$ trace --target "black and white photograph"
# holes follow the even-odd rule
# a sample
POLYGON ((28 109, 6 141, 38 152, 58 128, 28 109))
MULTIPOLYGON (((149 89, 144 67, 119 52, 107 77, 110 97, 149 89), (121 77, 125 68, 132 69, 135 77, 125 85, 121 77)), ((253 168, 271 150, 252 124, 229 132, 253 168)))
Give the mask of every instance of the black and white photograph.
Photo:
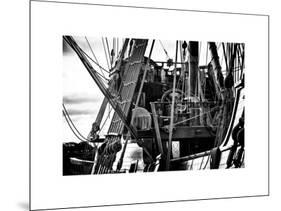
POLYGON ((247 52, 245 43, 183 40, 173 40, 92 36, 76 36, 64 35, 62 39, 63 50, 62 55, 63 64, 62 131, 63 136, 62 145, 63 167, 62 172, 63 176, 76 175, 89 175, 139 173, 155 173, 165 171, 184 171, 226 169, 247 168, 247 156, 245 156, 244 123, 245 115, 244 101, 245 97, 244 89, 247 52))
MULTIPOLYGON (((204 207, 200 202, 217 199, 228 199, 258 196, 266 196, 269 192, 268 94, 268 77, 269 73, 268 60, 268 17, 263 15, 228 13, 223 9, 211 12, 173 5, 156 5, 145 3, 137 5, 128 2, 122 5, 93 3, 55 3, 32 1, 31 23, 30 100, 30 210, 119 206, 121 210, 128 205, 133 206, 177 202, 188 202, 204 207)), ((177 208, 170 204, 168 210, 177 208)), ((224 209, 229 203, 219 206, 224 209)))

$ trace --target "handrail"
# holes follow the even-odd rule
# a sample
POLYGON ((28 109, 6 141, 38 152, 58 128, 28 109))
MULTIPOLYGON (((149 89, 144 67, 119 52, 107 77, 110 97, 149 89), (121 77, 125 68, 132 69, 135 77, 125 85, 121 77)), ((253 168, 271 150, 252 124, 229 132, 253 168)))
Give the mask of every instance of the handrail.
MULTIPOLYGON (((199 158, 210 155, 211 150, 207 150, 209 151, 206 151, 190 155, 184 157, 171 159, 171 162, 183 162, 199 158)), ((220 150, 222 151, 220 152, 224 152, 229 150, 234 146, 232 145, 224 147, 223 146, 220 150)), ((239 144, 238 147, 240 146, 239 144)))

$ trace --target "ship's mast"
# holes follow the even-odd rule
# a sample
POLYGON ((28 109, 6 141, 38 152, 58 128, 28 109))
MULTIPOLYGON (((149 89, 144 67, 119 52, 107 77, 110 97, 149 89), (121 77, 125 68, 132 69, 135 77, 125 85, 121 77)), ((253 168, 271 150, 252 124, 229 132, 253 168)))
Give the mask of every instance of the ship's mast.
MULTIPOLYGON (((187 98, 189 102, 196 98, 197 96, 197 90, 198 84, 197 86, 198 76, 198 52, 199 46, 198 42, 194 41, 189 41, 189 49, 188 60, 189 62, 187 68, 188 66, 188 76, 187 83, 188 81, 187 88, 188 86, 187 94, 187 98)), ((181 141, 179 146, 180 152, 180 156, 186 156, 189 152, 189 145, 190 144, 185 141, 181 141)), ((191 119, 189 124, 190 126, 194 125, 198 125, 199 118, 191 119)), ((191 109, 189 118, 193 118, 193 117, 198 115, 198 111, 196 111, 193 109, 191 109)))
POLYGON ((197 89, 197 79, 198 73, 197 75, 198 67, 198 42, 192 41, 190 41, 189 44, 189 81, 189 85, 188 96, 191 97, 196 97, 197 89))
POLYGON ((175 61, 175 65, 173 73, 173 88, 172 97, 171 114, 170 120, 169 133, 168 150, 166 162, 166 170, 169 170, 170 168, 170 158, 172 150, 172 139, 174 123, 174 117, 175 97, 176 81, 177 69, 177 65, 178 47, 178 41, 176 41, 176 52, 175 61))
POLYGON ((137 132, 135 128, 131 125, 126 116, 118 104, 113 98, 112 95, 103 83, 100 78, 96 71, 91 64, 83 52, 75 41, 71 36, 64 36, 63 38, 76 53, 87 70, 90 75, 96 83, 106 98, 120 118, 120 119, 124 124, 133 137, 137 137, 137 132))

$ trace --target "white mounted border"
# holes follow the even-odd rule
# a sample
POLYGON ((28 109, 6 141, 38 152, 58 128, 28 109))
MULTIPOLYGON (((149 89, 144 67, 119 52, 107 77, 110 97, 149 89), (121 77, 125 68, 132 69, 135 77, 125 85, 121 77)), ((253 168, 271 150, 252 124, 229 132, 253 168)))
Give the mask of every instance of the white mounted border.
POLYGON ((31 78, 30 149, 30 206, 32 210, 130 204, 224 198, 254 196, 265 196, 269 194, 269 180, 268 149, 269 145, 268 128, 268 76, 269 72, 268 59, 268 38, 269 16, 263 15, 235 14, 208 12, 143 8, 83 4, 44 2, 31 1, 31 37, 30 58, 31 78), (245 83, 246 95, 245 103, 246 150, 245 169, 198 171, 186 171, 137 174, 70 176, 62 176, 62 113, 61 109, 62 95, 62 35, 134 37, 141 38, 151 38, 172 40, 179 39, 202 41, 241 42, 245 43, 245 67, 246 79, 245 83))

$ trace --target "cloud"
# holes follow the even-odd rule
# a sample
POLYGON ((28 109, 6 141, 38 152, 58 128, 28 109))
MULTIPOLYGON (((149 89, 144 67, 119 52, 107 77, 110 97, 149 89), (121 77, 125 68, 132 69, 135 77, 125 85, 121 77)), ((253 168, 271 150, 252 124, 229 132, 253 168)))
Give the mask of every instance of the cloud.
POLYGON ((95 103, 100 101, 100 99, 92 97, 90 97, 87 95, 75 95, 77 94, 73 95, 64 96, 63 99, 64 104, 74 104, 91 103, 95 103))
POLYGON ((76 109, 70 108, 72 109, 67 109, 68 114, 71 116, 76 116, 89 115, 93 115, 94 110, 86 109, 81 110, 83 109, 76 109))
POLYGON ((65 97, 63 98, 63 102, 70 117, 77 119, 78 118, 87 118, 90 116, 94 116, 98 113, 99 107, 99 100, 94 98, 89 98, 85 96, 80 96, 82 97, 65 97))

